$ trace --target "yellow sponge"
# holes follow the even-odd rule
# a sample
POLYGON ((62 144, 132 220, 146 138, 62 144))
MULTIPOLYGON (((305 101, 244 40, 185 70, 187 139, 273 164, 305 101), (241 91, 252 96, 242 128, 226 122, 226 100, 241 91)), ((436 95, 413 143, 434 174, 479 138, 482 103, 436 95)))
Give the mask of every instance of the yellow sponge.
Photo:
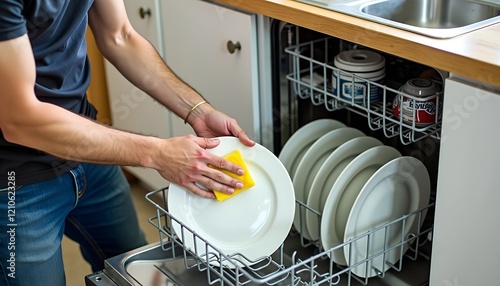
POLYGON ((229 171, 220 169, 213 166, 209 166, 220 171, 232 177, 240 180, 243 184, 243 189, 235 189, 234 194, 227 194, 219 191, 213 190, 217 200, 220 202, 229 198, 256 185, 243 159, 239 150, 237 150, 224 157, 225 159, 238 165, 244 170, 244 174, 240 176, 236 174, 229 171))

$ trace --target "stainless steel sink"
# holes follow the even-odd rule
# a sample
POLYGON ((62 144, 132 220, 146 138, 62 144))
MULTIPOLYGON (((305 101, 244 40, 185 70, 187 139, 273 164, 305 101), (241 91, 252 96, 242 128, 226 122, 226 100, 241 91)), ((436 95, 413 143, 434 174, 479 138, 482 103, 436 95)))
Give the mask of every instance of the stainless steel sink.
POLYGON ((451 38, 496 23, 500 23, 500 0, 297 0, 297 1, 311 4, 379 23, 384 24, 435 38, 451 38))

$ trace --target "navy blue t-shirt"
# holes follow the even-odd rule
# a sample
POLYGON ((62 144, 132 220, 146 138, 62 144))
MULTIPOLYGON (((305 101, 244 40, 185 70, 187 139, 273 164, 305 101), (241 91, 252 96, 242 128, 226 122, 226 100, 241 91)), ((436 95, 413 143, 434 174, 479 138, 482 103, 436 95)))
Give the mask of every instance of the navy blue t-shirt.
MULTIPOLYGON (((36 64, 36 83, 34 88, 37 98, 41 101, 55 104, 71 111, 95 119, 96 111, 87 100, 86 93, 90 80, 90 70, 85 37, 88 20, 88 12, 94 0, 3 0, 0 6, 0 41, 12 39, 27 34, 30 40, 36 64)), ((16 174, 16 185, 28 184, 47 179, 60 175, 75 167, 78 163, 66 161, 40 151, 7 142, 0 131, 0 189, 5 188, 7 184, 7 174, 13 170, 16 174)))

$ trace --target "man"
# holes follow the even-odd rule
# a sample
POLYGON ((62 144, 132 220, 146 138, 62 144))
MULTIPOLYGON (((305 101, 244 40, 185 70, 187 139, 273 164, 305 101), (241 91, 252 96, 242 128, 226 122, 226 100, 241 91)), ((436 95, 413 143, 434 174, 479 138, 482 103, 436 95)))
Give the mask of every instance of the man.
POLYGON ((246 146, 254 145, 235 120, 216 110, 197 93, 178 78, 166 67, 154 48, 131 27, 121 0, 4 0, 0 6, 0 255, 0 285, 65 285, 60 243, 63 233, 80 244, 83 256, 91 264, 94 271, 102 269, 104 259, 145 244, 143 235, 139 228, 129 193, 129 187, 119 168, 111 165, 140 166, 157 170, 168 181, 181 185, 200 196, 214 198, 213 193, 201 189, 197 184, 228 193, 242 187, 243 183, 207 166, 211 164, 241 175, 242 170, 239 166, 211 154, 204 149, 217 147, 219 141, 208 138, 224 135, 235 135, 246 146), (87 101, 85 94, 90 78, 90 69, 86 55, 85 35, 87 24, 91 27, 99 50, 130 81, 189 123, 199 137, 189 136, 162 139, 123 132, 95 123, 95 109, 87 101))

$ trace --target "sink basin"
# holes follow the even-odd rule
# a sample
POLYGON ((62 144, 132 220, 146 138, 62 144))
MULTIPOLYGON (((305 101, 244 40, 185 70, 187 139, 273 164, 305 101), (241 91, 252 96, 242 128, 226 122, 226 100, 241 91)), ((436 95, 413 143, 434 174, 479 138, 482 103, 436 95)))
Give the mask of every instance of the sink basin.
MULTIPOLYGON (((500 8, 490 5, 484 5, 468 0, 389 0, 366 5, 361 8, 362 13, 396 23, 391 25, 397 26, 397 23, 420 28, 427 29, 435 29, 427 32, 438 37, 446 37, 467 32, 488 24, 499 21, 500 8)), ((411 30, 410 26, 403 28, 411 30)))
POLYGON ((428 36, 436 38, 450 38, 496 23, 500 23, 500 0, 374 0, 297 0, 361 18, 428 36), (499 2, 496 5, 494 1, 499 2))

